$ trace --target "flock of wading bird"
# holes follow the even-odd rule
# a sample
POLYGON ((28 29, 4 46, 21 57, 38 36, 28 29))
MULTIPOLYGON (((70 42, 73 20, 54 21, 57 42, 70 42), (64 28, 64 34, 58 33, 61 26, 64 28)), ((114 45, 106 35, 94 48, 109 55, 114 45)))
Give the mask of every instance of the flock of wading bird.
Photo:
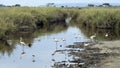
MULTIPOLYGON (((63 41, 65 44, 66 40, 65 38, 60 39, 54 38, 53 38, 56 45, 56 50, 57 48, 58 42, 63 41)), ((95 42, 96 34, 95 34, 91 36, 90 35, 90 40, 91 42, 95 42)), ((77 39, 82 37, 81 36, 79 33, 78 36, 75 32, 74 37, 76 40, 77 43, 77 39)), ((90 46, 89 45, 89 43, 84 43, 84 47, 90 46)), ((107 34, 106 32, 105 37, 108 37, 108 33, 107 34)), ((59 46, 62 47, 62 45, 59 46)))
MULTIPOLYGON (((52 57, 53 57, 52 60, 54 63, 51 67, 53 67, 53 68, 61 68, 62 67, 62 64, 64 66, 67 66, 63 68, 71 68, 70 65, 73 65, 77 63, 74 63, 74 62, 77 62, 78 65, 83 65, 84 63, 79 61, 79 60, 76 61, 73 61, 73 60, 71 61, 71 59, 68 58, 68 56, 66 54, 65 51, 69 52, 68 51, 71 52, 72 51, 72 52, 79 52, 83 50, 86 50, 86 48, 88 48, 90 46, 98 43, 98 41, 94 39, 96 38, 96 34, 92 35, 92 36, 90 36, 90 38, 89 38, 89 42, 81 42, 76 40, 78 40, 78 38, 81 38, 81 35, 80 34, 76 34, 75 32, 74 37, 75 38, 76 42, 73 43, 78 44, 78 46, 76 47, 76 49, 74 49, 75 47, 73 44, 71 49, 67 49, 67 47, 69 48, 69 46, 66 46, 66 48, 62 50, 60 50, 58 49, 58 42, 63 41, 64 43, 66 43, 66 39, 65 38, 62 38, 62 39, 53 38, 56 45, 56 49, 55 52, 52 54, 52 57), (60 52, 65 54, 65 60, 62 61, 62 62, 58 62, 56 60, 54 57, 57 52, 60 52), (81 48, 77 48, 77 47, 84 47, 81 49, 81 48), (83 46, 81 46, 81 43, 83 46), (65 61, 68 60, 68 61, 65 61), (71 62, 73 62, 71 63, 71 62), (83 44, 82 43, 83 43, 83 44), (68 58, 68 59, 67 58, 68 58)), ((104 36, 106 37, 108 37, 109 35, 107 32, 104 36)), ((75 57, 73 56, 73 59, 79 59, 80 57, 75 57)), ((63 45, 59 45, 59 47, 63 47, 63 45)), ((57 58, 59 58, 57 57, 57 58)))
MULTIPOLYGON (((59 45, 59 47, 64 47, 65 44, 66 46, 65 42, 66 44, 66 39, 64 38, 59 39, 55 38, 53 38, 54 41, 56 45, 56 51, 51 55, 54 56, 57 51, 58 47, 58 42, 62 41, 64 44, 63 45, 59 45)), ((22 52, 20 56, 20 59, 22 59, 22 58, 26 53, 24 50, 24 46, 28 45, 30 47, 33 45, 31 44, 27 44, 24 42, 22 37, 20 37, 19 44, 20 42, 20 46, 21 44, 23 48, 22 47, 22 52)), ((91 36, 90 37, 90 41, 94 43, 95 41, 96 34, 95 34, 91 36)), ((77 33, 73 34, 76 41, 77 43, 77 39, 82 37, 81 36, 80 34, 75 34, 77 33)), ((88 43, 84 43, 83 47, 84 45, 84 49, 81 50, 85 50, 85 48, 90 46, 90 44, 88 43)), ((32 58, 33 58, 32 62, 35 62, 35 55, 33 53, 32 58)), ((110 35, 107 33, 106 32, 105 37, 108 37, 110 35)), ((55 59, 52 59, 52 61, 55 61, 55 59)), ((66 50, 66 49, 65 48, 65 50, 66 50)))

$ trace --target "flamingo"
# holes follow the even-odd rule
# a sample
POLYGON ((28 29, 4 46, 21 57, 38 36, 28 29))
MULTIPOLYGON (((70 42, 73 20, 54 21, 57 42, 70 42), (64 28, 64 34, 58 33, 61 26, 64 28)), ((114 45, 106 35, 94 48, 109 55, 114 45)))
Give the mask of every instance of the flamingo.
MULTIPOLYGON (((64 38, 60 39, 65 43, 63 43, 65 46, 66 39, 64 38)), ((62 45, 59 46, 62 47, 62 45)))
POLYGON ((93 40, 96 36, 96 34, 95 34, 91 36, 89 36, 91 37, 89 38, 93 40))
POLYGON ((52 39, 54 39, 54 43, 55 41, 56 43, 60 41, 59 40, 55 38, 52 39))
POLYGON ((107 32, 105 35, 105 37, 108 37, 109 36, 107 32))
POLYGON ((90 36, 91 42, 94 42, 94 37, 95 39, 96 35, 95 33, 94 35, 90 36))
POLYGON ((89 43, 84 43, 84 47, 90 46, 89 45, 89 43))
POLYGON ((62 38, 62 41, 66 41, 66 39, 64 38, 62 38))
POLYGON ((54 38, 53 37, 55 44, 56 42, 56 50, 57 48, 57 43, 60 41, 58 39, 54 38))
POLYGON ((22 57, 27 53, 24 51, 24 47, 26 45, 25 42, 22 41, 22 37, 20 37, 20 44, 24 46, 21 46, 23 47, 20 59, 22 59, 22 57))
POLYGON ((20 44, 22 45, 26 45, 25 42, 22 41, 22 37, 20 37, 20 44))

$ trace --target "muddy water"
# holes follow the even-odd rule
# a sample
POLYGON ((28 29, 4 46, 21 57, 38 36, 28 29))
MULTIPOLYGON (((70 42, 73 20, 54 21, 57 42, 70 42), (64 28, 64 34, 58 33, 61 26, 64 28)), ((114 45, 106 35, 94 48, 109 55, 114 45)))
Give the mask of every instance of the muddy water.
MULTIPOLYGON (((42 36, 41 36, 34 38, 33 39, 31 44, 28 45, 30 46, 25 46, 21 44, 20 44, 19 40, 17 41, 10 41, 10 42, 14 43, 14 46, 4 46, 3 42, 1 45, 0 64, 0 68, 39 68, 37 67, 46 68, 52 68, 53 65, 55 61, 58 62, 65 61, 66 59, 65 60, 66 55, 61 53, 57 53, 54 57, 53 54, 56 50, 58 50, 62 49, 62 50, 66 49, 66 46, 72 44, 74 43, 72 42, 81 41, 85 41, 87 39, 81 32, 77 27, 69 27, 67 30, 56 34, 50 34, 49 36, 49 34, 42 36), (75 36, 76 36, 79 35, 80 37, 75 38, 75 36), (60 42, 55 42, 55 40, 56 39, 60 42), (65 41, 62 40, 65 39, 65 41)), ((29 44, 24 41, 24 37, 22 41, 23 42, 27 45, 29 44)))

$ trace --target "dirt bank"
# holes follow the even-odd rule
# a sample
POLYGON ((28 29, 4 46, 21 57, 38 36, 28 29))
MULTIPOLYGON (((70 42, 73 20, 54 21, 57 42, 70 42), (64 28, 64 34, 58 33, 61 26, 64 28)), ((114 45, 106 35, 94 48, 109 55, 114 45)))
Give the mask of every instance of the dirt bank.
POLYGON ((100 67, 98 68, 120 68, 120 40, 116 41, 107 41, 101 42, 104 44, 97 44, 94 46, 91 47, 94 48, 100 48, 101 49, 100 53, 105 53, 110 54, 110 56, 105 58, 105 60, 102 60, 100 64, 100 67))

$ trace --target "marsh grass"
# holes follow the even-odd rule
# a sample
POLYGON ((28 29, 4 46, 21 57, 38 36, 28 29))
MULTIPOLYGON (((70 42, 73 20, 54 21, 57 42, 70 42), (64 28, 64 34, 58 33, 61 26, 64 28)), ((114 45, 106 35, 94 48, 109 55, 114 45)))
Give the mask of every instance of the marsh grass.
MULTIPOLYGON (((120 37, 120 7, 108 7, 110 8, 106 7, 95 7, 97 8, 93 7, 95 8, 83 8, 79 10, 80 9, 74 10, 76 13, 76 15, 73 15, 76 17, 72 23, 71 21, 71 24, 76 26, 77 25, 84 34, 89 37, 90 36, 96 33, 98 34, 96 35, 100 35, 96 38, 100 39, 104 39, 105 41, 105 36, 104 38, 105 33, 110 33, 111 37, 108 38, 112 40, 112 39, 116 40, 114 39, 119 39, 120 37), (103 32, 97 30, 107 30, 103 32), (110 30, 112 31, 109 31, 110 30)), ((108 39, 107 37, 106 39, 108 39)))
POLYGON ((119 26, 120 22, 120 8, 116 8, 110 7, 112 8, 85 8, 77 11, 79 12, 78 16, 79 15, 77 18, 77 23, 81 25, 80 26, 88 27, 91 28, 95 28, 100 26, 103 27, 101 26, 105 27, 109 27, 113 28, 118 29, 120 25, 119 26))
POLYGON ((49 27, 51 25, 55 24, 54 22, 50 22, 50 20, 54 20, 59 19, 57 20, 64 18, 62 17, 66 18, 67 17, 69 13, 67 9, 62 9, 50 7, 41 8, 31 7, 1 7, 0 10, 0 32, 1 30, 0 35, 4 35, 5 33, 5 31, 9 31, 16 30, 22 26, 26 27, 26 26, 30 27, 37 28, 36 22, 37 23, 42 23, 42 26, 40 27, 44 28, 49 27))
POLYGON ((72 17, 72 21, 71 24, 78 25, 76 26, 87 28, 93 30, 98 27, 109 27, 113 29, 114 29, 119 32, 120 30, 119 25, 120 27, 120 8, 118 7, 114 7, 106 8, 102 7, 102 8, 97 7, 91 8, 84 8, 80 9, 72 8, 63 8, 47 7, 42 8, 36 7, 1 7, 0 10, 0 35, 4 35, 5 33, 5 31, 9 31, 16 30, 20 27, 22 26, 26 27, 26 26, 30 27, 37 28, 37 25, 35 24, 39 24, 40 26, 40 28, 47 29, 51 27, 55 27, 57 25, 65 24, 60 22, 65 20, 64 19, 68 17, 72 17))

